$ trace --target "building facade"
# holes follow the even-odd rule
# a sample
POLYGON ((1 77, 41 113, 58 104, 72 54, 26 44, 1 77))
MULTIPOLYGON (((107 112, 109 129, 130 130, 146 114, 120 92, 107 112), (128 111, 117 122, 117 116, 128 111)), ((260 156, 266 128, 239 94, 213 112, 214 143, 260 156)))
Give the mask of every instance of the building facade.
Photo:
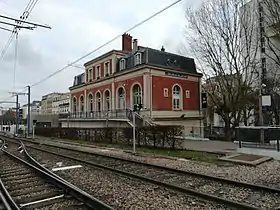
MULTIPOLYGON (((278 78, 280 73, 279 68, 279 62, 277 57, 280 52, 280 35, 279 33, 280 29, 279 20, 280 16, 279 9, 279 4, 275 1, 271 0, 271 3, 269 3, 269 0, 251 0, 245 4, 244 8, 248 10, 252 15, 253 21, 249 24, 255 23, 255 27, 256 33, 254 38, 256 39, 258 49, 257 56, 259 63, 256 76, 261 75, 263 81, 266 77, 270 78, 278 78), (275 10, 279 13, 276 16, 270 13, 275 10), (276 9, 272 9, 273 6, 276 9)), ((259 85, 259 82, 256 82, 256 85, 259 85)))
POLYGON ((198 73, 193 59, 166 52, 164 48, 160 50, 153 49, 146 47, 138 46, 138 41, 127 34, 122 35, 122 50, 113 50, 94 59, 84 64, 85 68, 85 72, 75 77, 73 85, 70 89, 71 97, 71 114, 67 120, 67 125, 75 127, 79 126, 84 127, 99 126, 103 126, 100 121, 96 124, 91 122, 105 118, 110 121, 117 121, 113 118, 127 117, 127 126, 131 125, 131 119, 126 113, 132 110, 135 104, 142 104, 142 109, 137 115, 144 123, 166 125, 184 125, 187 130, 192 128, 201 126, 200 99, 200 82, 202 74, 198 73))
MULTIPOLYGON (((41 102, 39 101, 33 101, 30 105, 30 110, 31 116, 42 114, 40 112, 41 108, 40 110, 41 104, 40 106, 41 102)), ((22 106, 22 116, 23 114, 22 118, 24 119, 27 119, 28 111, 28 104, 26 104, 22 106)))
POLYGON ((58 95, 53 98, 52 107, 52 114, 65 114, 69 112, 70 100, 70 93, 59 93, 58 95))
POLYGON ((54 100, 62 95, 62 93, 53 92, 55 93, 51 93, 46 95, 42 97, 41 104, 41 114, 44 115, 53 114, 53 104, 54 100))

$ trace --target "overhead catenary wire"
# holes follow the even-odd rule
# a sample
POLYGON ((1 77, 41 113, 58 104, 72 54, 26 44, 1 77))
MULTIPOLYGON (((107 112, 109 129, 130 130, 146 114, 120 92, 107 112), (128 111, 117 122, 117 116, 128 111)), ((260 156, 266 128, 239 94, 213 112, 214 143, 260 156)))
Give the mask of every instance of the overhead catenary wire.
MULTIPOLYGON (((39 0, 30 0, 26 7, 25 8, 24 12, 23 13, 20 17, 21 20, 26 20, 34 8, 38 1, 39 0)), ((0 60, 2 60, 6 53, 9 47, 15 36, 15 33, 19 30, 21 29, 15 26, 12 33, 11 34, 9 38, 1 52, 0 56, 0 60)), ((19 26, 23 23, 21 22, 17 22, 18 26, 19 26)))
POLYGON ((13 79, 13 88, 15 88, 16 78, 16 72, 17 62, 18 48, 18 37, 19 35, 17 31, 16 33, 15 48, 14 63, 13 79))
MULTIPOLYGON (((20 19, 24 21, 25 20, 27 19, 37 3, 38 3, 38 0, 30 0, 26 7, 25 8, 23 13, 20 17, 20 19)), ((16 34, 17 34, 20 29, 15 26, 13 29, 11 34, 6 44, 2 50, 0 56, 0 61, 2 60, 8 49, 16 34)), ((14 81, 15 79, 15 68, 16 66, 14 62, 14 64, 14 81)), ((22 92, 26 91, 27 88, 22 89, 24 90, 22 90, 18 92, 22 92)), ((13 97, 13 95, 6 99, 7 100, 8 100, 13 97)), ((19 21, 17 24, 20 25, 23 23, 19 21)), ((17 54, 17 42, 16 45, 16 53, 14 54, 17 54)))
MULTIPOLYGON (((105 43, 88 53, 74 61, 68 64, 62 68, 54 72, 45 78, 44 78, 33 84, 30 86, 32 87, 36 86, 42 83, 47 80, 63 71, 69 67, 72 66, 80 61, 94 53, 99 50, 111 43, 119 38, 124 34, 122 33, 105 43)), ((147 18, 141 21, 125 31, 124 33, 131 31, 145 23, 157 16, 163 12, 169 9, 177 4, 183 0, 178 0, 174 2, 166 7, 165 7, 147 18)))

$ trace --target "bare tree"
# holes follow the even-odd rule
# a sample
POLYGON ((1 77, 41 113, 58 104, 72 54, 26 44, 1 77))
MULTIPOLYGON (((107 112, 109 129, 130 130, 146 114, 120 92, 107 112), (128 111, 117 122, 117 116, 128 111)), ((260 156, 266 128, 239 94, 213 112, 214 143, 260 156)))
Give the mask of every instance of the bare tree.
POLYGON ((245 106, 248 102, 248 96, 252 91, 252 87, 254 75, 252 72, 257 68, 258 61, 256 60, 258 46, 256 34, 255 14, 251 10, 247 9, 242 0, 208 0, 197 10, 187 9, 186 14, 187 23, 186 38, 188 45, 186 48, 191 50, 189 51, 197 60, 197 64, 204 74, 206 82, 206 90, 209 100, 215 108, 215 112, 221 116, 224 122, 226 138, 230 140, 232 128, 239 124, 242 117, 242 112, 245 106))
POLYGON ((266 55, 275 62, 276 65, 280 66, 280 13, 280 1, 278 0, 258 0, 259 6, 260 21, 263 21, 263 25, 260 29, 261 33, 266 37, 266 40, 267 44, 266 45, 268 49, 265 52, 266 55))

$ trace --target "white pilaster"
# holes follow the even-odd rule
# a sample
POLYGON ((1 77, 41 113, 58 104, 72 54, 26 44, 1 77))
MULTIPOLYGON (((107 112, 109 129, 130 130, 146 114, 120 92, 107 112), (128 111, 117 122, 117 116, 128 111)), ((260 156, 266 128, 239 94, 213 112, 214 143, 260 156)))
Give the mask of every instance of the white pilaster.
POLYGON ((143 78, 143 107, 146 107, 148 110, 150 107, 150 84, 151 86, 150 78, 148 73, 144 73, 143 78))
POLYGON ((112 93, 111 98, 111 104, 112 108, 110 109, 115 110, 115 103, 116 99, 115 88, 115 84, 116 83, 112 82, 111 87, 111 95, 112 93))
POLYGON ((84 93, 84 104, 85 102, 84 107, 84 112, 85 114, 88 110, 88 105, 87 100, 88 96, 87 98, 87 92, 85 88, 84 93))
POLYGON ((116 60, 118 58, 114 55, 112 59, 112 75, 116 70, 116 60))

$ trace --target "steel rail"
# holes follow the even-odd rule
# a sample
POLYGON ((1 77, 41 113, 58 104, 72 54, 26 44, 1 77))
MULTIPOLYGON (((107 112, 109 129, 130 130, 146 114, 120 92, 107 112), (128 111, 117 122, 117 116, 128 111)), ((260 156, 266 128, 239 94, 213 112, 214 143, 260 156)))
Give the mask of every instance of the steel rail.
MULTIPOLYGON (((8 210, 20 210, 19 208, 14 201, 8 192, 1 179, 0 177, 0 198, 3 203, 4 207, 8 210)), ((0 151, 3 151, 4 147, 6 143, 5 144, 5 139, 0 138, 3 141, 1 146, 0 151)))
POLYGON ((81 201, 87 204, 88 204, 88 206, 103 210, 113 210, 113 208, 104 203, 97 199, 93 197, 89 194, 83 191, 77 187, 68 182, 64 179, 52 172, 43 166, 30 155, 27 151, 22 141, 21 142, 22 147, 23 145, 24 151, 28 159, 32 161, 35 165, 43 171, 54 177, 64 183, 68 188, 72 189, 72 196, 76 198, 80 198, 81 201))
MULTIPOLYGON (((59 154, 51 151, 47 151, 43 149, 28 145, 27 147, 51 154, 70 159, 77 161, 107 170, 127 176, 131 177, 145 181, 171 189, 179 191, 185 193, 190 194, 209 200, 236 207, 244 209, 260 209, 253 206, 249 205, 245 203, 241 203, 226 199, 203 193, 193 190, 176 186, 172 184, 165 183, 142 176, 106 166, 77 158, 67 155, 59 154)), ((184 175, 188 175, 226 183, 237 186, 251 188, 249 189, 254 189, 262 191, 267 191, 280 194, 280 189, 254 184, 232 180, 229 179, 216 177, 204 174, 181 170, 175 169, 168 167, 151 164, 123 158, 95 153, 84 151, 77 150, 69 148, 65 148, 62 146, 54 145, 50 145, 40 142, 36 142, 25 139, 21 140, 35 144, 44 145, 49 147, 60 148, 66 150, 90 154, 94 156, 98 156, 110 159, 123 161, 160 169, 182 174, 184 175)), ((16 139, 8 137, 10 139, 16 139)))
MULTIPOLYGON (((76 150, 75 149, 67 148, 57 145, 51 145, 43 143, 36 142, 24 139, 23 141, 26 141, 34 144, 43 145, 56 148, 60 148, 66 150, 72 151, 79 152, 92 155, 94 156, 98 156, 110 159, 117 160, 146 166, 169 171, 171 172, 180 173, 180 174, 203 178, 215 181, 223 182, 229 184, 237 186, 246 187, 252 189, 261 190, 280 194, 280 190, 279 188, 264 186, 264 185, 248 183, 246 182, 233 180, 225 178, 213 176, 205 174, 194 172, 183 170, 173 168, 169 167, 152 164, 124 158, 102 154, 92 152, 76 150)), ((40 148, 37 148, 30 145, 29 147, 35 149, 40 150, 40 148)), ((41 151, 46 151, 42 149, 41 149, 41 151)))
POLYGON ((7 151, 3 150, 4 153, 17 160, 21 162, 38 172, 46 179, 53 183, 60 188, 64 190, 69 194, 75 198, 81 201, 86 205, 92 209, 101 210, 112 210, 114 209, 101 201, 95 198, 89 194, 76 187, 60 177, 59 177, 51 172, 36 161, 28 154, 24 145, 22 141, 18 139, 20 141, 18 142, 14 142, 21 145, 23 150, 24 150, 26 156, 32 163, 32 164, 26 161, 7 151))
MULTIPOLYGON (((112 168, 107 166, 102 165, 88 161, 75 158, 71 156, 60 154, 54 152, 48 151, 34 147, 34 149, 45 152, 62 157, 70 159, 84 163, 95 167, 100 168, 130 177, 134 178, 164 187, 173 190, 179 191, 179 192, 199 197, 200 198, 217 203, 237 208, 247 210, 256 210, 260 208, 258 208, 245 203, 237 202, 228 199, 222 198, 216 196, 190 189, 181 187, 171 184, 159 181, 139 175, 112 168)), ((31 146, 26 146, 31 148, 33 147, 31 146)))
POLYGON ((47 153, 70 159, 83 163, 96 167, 110 171, 130 177, 134 178, 164 187, 168 188, 169 189, 178 191, 182 193, 185 193, 190 195, 197 196, 200 198, 215 202, 221 204, 238 208, 246 210, 255 210, 259 209, 259 208, 249 205, 245 203, 236 202, 231 200, 222 198, 205 193, 190 189, 186 188, 184 188, 171 184, 155 180, 156 179, 149 178, 139 175, 128 172, 127 172, 110 167, 102 165, 88 161, 77 158, 71 157, 73 156, 64 155, 53 152, 40 149, 37 149, 40 151, 47 152, 47 153))

